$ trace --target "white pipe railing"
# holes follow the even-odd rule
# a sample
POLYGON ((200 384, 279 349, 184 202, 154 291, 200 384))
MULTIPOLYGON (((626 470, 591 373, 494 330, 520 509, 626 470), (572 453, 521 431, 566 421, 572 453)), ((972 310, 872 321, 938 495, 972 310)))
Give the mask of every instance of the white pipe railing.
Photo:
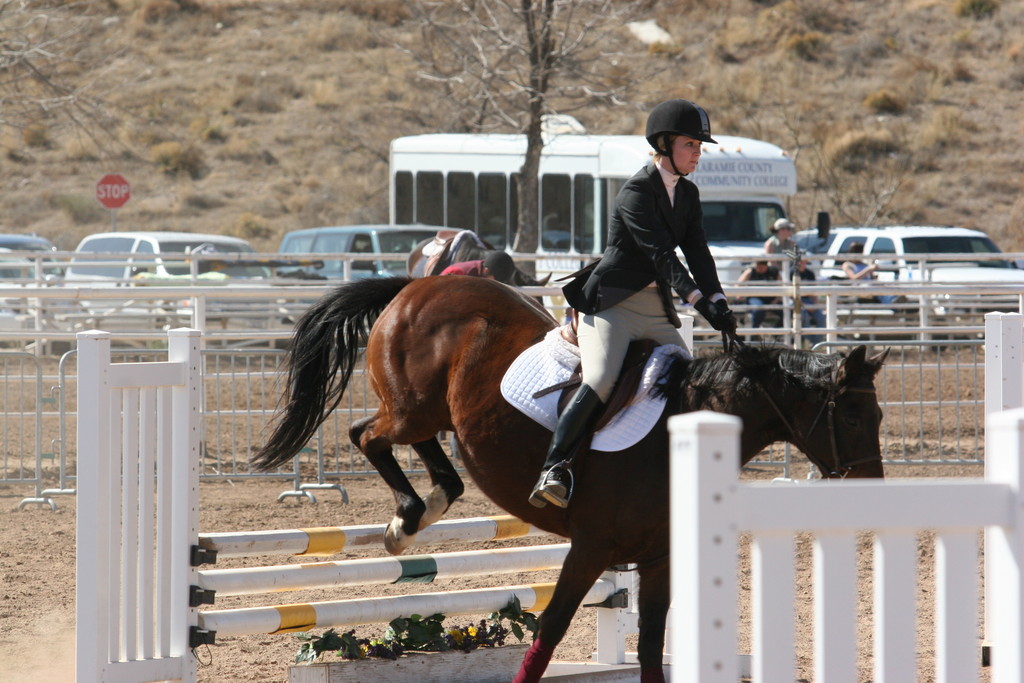
MULTIPOLYGON (((41 285, 0 286, 0 308, 25 311, 17 319, 18 328, 0 329, 0 340, 25 342, 73 341, 77 332, 117 317, 117 325, 106 325, 116 340, 151 341, 162 339, 164 330, 144 308, 160 302, 173 302, 159 311, 160 318, 177 317, 175 321, 206 332, 208 341, 283 340, 291 335, 291 319, 338 283, 333 281, 311 284, 302 280, 302 284, 266 284, 178 285, 116 286, 62 285, 52 282, 41 285), (210 301, 235 302, 242 300, 252 305, 249 311, 210 311, 210 301), (94 302, 131 302, 133 311, 122 313, 97 310, 94 302), (228 321, 227 325, 211 325, 210 320, 228 321)), ((984 329, 981 314, 988 308, 1024 313, 1024 289, 1019 285, 976 283, 962 285, 901 282, 855 284, 841 281, 800 285, 799 297, 816 296, 827 317, 825 328, 801 328, 798 316, 793 315, 794 286, 790 282, 770 285, 725 285, 725 290, 738 314, 748 310, 743 300, 753 292, 782 299, 779 309, 788 312, 785 327, 757 329, 758 334, 781 337, 794 342, 807 335, 824 335, 830 343, 852 329, 846 324, 852 319, 872 321, 863 332, 878 336, 904 334, 913 328, 923 339, 934 333, 980 335, 984 329), (977 306, 978 314, 936 326, 942 306, 968 311, 977 306), (906 296, 907 302, 898 304, 864 304, 855 299, 888 294, 906 296)), ((562 319, 561 286, 523 287, 528 295, 548 297, 553 315, 562 319)), ((698 322, 697 336, 714 336, 704 323, 698 322)), ((740 333, 749 334, 755 331, 744 327, 740 333)))

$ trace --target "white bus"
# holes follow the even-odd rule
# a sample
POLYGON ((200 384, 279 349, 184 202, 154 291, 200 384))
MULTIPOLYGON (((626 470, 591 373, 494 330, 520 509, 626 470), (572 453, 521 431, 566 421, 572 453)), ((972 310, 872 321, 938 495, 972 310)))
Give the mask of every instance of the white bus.
MULTIPOLYGON (((472 230, 497 247, 512 249, 517 223, 517 176, 525 156, 526 136, 509 134, 427 134, 393 139, 390 149, 390 222, 394 224, 420 223, 472 230)), ((540 167, 539 254, 594 255, 603 251, 610 207, 622 184, 651 159, 651 149, 643 136, 549 135, 544 147, 540 167)), ((795 161, 776 145, 747 138, 719 135, 717 145, 705 143, 697 171, 689 177, 700 187, 706 233, 717 258, 750 256, 760 251, 774 221, 786 215, 782 197, 797 192, 795 161)))

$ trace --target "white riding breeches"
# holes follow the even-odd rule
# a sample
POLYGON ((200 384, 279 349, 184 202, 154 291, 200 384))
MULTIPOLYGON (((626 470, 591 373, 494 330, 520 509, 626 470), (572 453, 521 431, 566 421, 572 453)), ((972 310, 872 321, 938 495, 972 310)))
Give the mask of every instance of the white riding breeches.
POLYGON ((582 365, 582 381, 593 389, 603 402, 607 402, 620 372, 630 342, 639 339, 651 339, 660 344, 674 344, 686 348, 681 332, 669 322, 656 288, 645 288, 612 307, 594 314, 580 315, 577 333, 582 365))

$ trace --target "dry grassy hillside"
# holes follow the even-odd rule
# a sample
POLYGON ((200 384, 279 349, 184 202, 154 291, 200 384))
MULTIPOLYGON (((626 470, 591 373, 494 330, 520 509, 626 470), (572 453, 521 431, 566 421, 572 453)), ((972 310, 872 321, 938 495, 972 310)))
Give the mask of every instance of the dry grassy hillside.
MULTIPOLYGON (((120 123, 95 139, 51 126, 44 117, 26 128, 5 127, 2 135, 0 232, 36 232, 71 250, 82 235, 110 228, 110 214, 95 202, 95 184, 104 173, 119 172, 132 182, 132 199, 118 214, 118 228, 209 231, 241 235, 263 250, 273 251, 284 231, 317 225, 387 220, 386 152, 392 136, 440 130, 428 101, 429 85, 418 79, 399 46, 420 40, 407 3, 396 0, 108 0, 82 5, 93 18, 90 48, 104 55, 102 70, 76 75, 104 93, 120 123)), ((768 139, 797 155, 802 181, 789 209, 799 224, 811 223, 815 210, 831 210, 836 224, 869 220, 962 225, 986 230, 1005 250, 1024 250, 1024 123, 1019 97, 1024 83, 1024 3, 1006 0, 650 0, 640 4, 643 18, 654 19, 673 36, 673 43, 646 50, 622 27, 614 38, 660 68, 659 75, 637 84, 635 98, 626 106, 591 109, 577 115, 592 133, 641 133, 646 109, 661 98, 683 96, 702 102, 712 115, 713 131, 768 139)))

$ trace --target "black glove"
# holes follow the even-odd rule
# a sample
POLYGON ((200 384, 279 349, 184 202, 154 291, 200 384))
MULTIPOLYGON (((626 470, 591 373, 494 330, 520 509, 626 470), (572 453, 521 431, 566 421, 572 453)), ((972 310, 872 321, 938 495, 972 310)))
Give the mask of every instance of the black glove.
POLYGON ((695 309, 702 315, 715 330, 732 334, 735 334, 737 324, 733 313, 724 298, 712 303, 707 297, 703 297, 693 304, 695 309))

